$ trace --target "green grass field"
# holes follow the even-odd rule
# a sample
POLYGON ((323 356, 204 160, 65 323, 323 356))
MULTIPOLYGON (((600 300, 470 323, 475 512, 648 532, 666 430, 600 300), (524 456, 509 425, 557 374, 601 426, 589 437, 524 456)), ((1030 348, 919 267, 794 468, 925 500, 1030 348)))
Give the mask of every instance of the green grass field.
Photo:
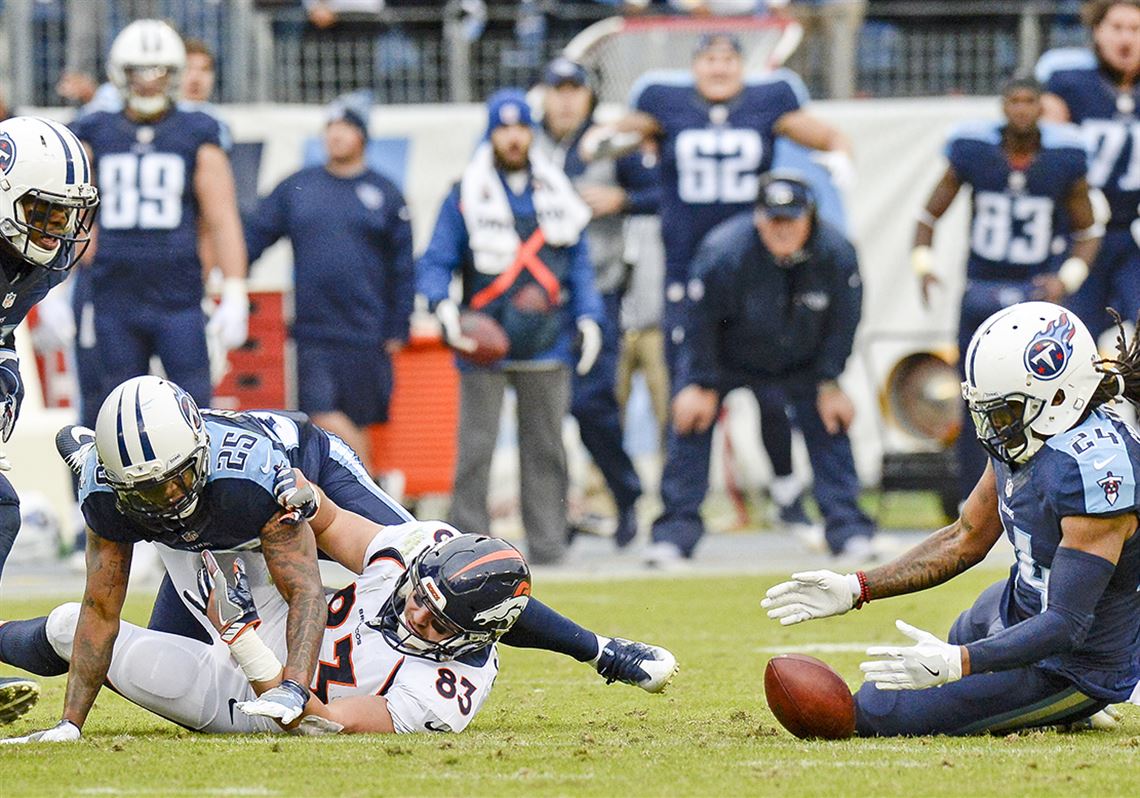
MULTIPOLYGON (((1123 725, 1114 731, 1066 734, 1044 731, 1001 737, 800 742, 782 730, 765 707, 762 684, 765 661, 775 652, 836 643, 840 652, 819 654, 857 687, 860 653, 841 646, 897 640, 892 621, 898 617, 941 634, 980 589, 1002 575, 994 571, 967 575, 936 591, 877 604, 840 618, 784 629, 764 618, 757 599, 776 578, 734 577, 628 580, 603 583, 539 582, 538 596, 598 631, 661 643, 677 653, 682 669, 667 694, 653 697, 627 685, 606 685, 590 668, 549 653, 505 649, 495 691, 469 731, 459 735, 299 739, 287 737, 210 737, 186 732, 104 691, 78 745, 0 748, 0 796, 150 795, 353 796, 394 795, 667 795, 892 796, 1033 795, 1136 796, 1140 791, 1140 710, 1127 706, 1123 725)), ((40 706, 3 732, 16 735, 54 724, 61 706, 64 679, 47 680, 40 706)), ((8 618, 42 614, 52 606, 45 602, 5 602, 8 618)), ((126 617, 144 621, 149 606, 133 601, 126 617)))

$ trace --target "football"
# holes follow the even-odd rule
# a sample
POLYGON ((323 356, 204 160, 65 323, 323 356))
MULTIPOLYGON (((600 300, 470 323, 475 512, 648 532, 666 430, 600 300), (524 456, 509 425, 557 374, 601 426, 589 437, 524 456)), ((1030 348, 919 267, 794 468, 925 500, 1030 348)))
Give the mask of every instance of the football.
POLYGON ((506 356, 510 345, 508 337, 499 323, 489 315, 473 311, 467 311, 460 314, 460 326, 462 334, 476 343, 473 351, 466 351, 453 348, 457 355, 475 364, 484 366, 493 364, 506 356))
POLYGON ((843 739, 853 736, 855 728, 855 712, 853 696, 842 678, 827 664, 813 657, 797 654, 787 654, 772 658, 767 664, 764 681, 767 703, 778 721, 797 738, 843 739))

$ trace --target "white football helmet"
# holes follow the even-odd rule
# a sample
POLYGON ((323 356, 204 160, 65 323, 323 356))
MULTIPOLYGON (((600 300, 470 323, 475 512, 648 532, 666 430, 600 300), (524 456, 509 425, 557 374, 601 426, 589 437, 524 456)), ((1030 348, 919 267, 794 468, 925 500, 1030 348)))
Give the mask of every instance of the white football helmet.
POLYGON ((204 501, 200 501, 209 472, 209 440, 201 414, 193 399, 177 385, 155 376, 143 376, 130 379, 115 388, 101 406, 96 422, 95 447, 108 482, 115 493, 117 508, 126 516, 148 528, 165 532, 194 530, 205 517, 204 501))
POLYGON ((179 34, 168 24, 160 20, 142 19, 127 25, 113 41, 109 56, 107 69, 109 78, 119 91, 127 107, 142 117, 155 117, 160 115, 176 102, 180 91, 182 71, 186 61, 185 47, 179 34))
POLYGON ((1083 323, 1072 312, 1050 302, 1023 302, 995 313, 976 330, 965 355, 964 366, 966 378, 962 386, 981 444, 994 456, 1007 463, 1023 463, 1039 450, 1047 438, 1068 430, 1082 418, 1103 375, 1097 368, 1098 353, 1094 340, 1083 323))
POLYGON ((91 216, 98 203, 98 191, 91 182, 91 169, 85 150, 75 135, 66 127, 56 122, 36 117, 14 117, 0 123, 0 237, 24 262, 62 272, 71 267, 88 245, 91 216))

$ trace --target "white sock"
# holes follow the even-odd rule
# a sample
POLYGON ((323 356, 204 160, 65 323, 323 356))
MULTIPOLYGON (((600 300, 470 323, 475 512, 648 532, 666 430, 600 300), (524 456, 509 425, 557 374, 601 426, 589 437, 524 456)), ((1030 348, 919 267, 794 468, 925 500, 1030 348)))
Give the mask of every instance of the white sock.
POLYGON ((769 493, 773 501, 780 507, 785 507, 793 503, 802 492, 802 486, 794 473, 784 476, 775 476, 769 485, 769 493))
POLYGON ((610 638, 605 637, 598 635, 596 635, 598 642, 598 654, 593 659, 589 661, 589 664, 596 667, 600 659, 602 651, 606 645, 610 642, 610 638))

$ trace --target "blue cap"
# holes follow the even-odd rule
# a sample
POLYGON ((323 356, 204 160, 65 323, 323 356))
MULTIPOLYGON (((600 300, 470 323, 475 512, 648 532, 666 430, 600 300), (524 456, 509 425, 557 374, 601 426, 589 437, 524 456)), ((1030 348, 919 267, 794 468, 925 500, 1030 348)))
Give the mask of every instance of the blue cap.
POLYGON ((519 125, 533 126, 531 111, 524 92, 520 89, 514 88, 497 90, 487 101, 488 115, 487 134, 500 126, 519 125))
POLYGON ((555 87, 567 83, 580 87, 588 85, 588 74, 586 69, 581 65, 564 56, 560 56, 551 61, 544 70, 542 81, 545 85, 555 87))
POLYGON ((693 51, 694 57, 708 49, 719 44, 725 44, 735 51, 739 55, 743 55, 743 46, 739 37, 733 33, 723 32, 709 32, 701 35, 698 39, 693 51))
POLYGON ((810 187, 799 178, 775 176, 762 183, 755 206, 767 216, 784 219, 798 219, 814 207, 814 199, 810 187))
POLYGON ((347 123, 357 128, 366 142, 369 138, 367 118, 368 105, 366 96, 344 95, 331 102, 326 109, 326 125, 338 121, 347 123))

